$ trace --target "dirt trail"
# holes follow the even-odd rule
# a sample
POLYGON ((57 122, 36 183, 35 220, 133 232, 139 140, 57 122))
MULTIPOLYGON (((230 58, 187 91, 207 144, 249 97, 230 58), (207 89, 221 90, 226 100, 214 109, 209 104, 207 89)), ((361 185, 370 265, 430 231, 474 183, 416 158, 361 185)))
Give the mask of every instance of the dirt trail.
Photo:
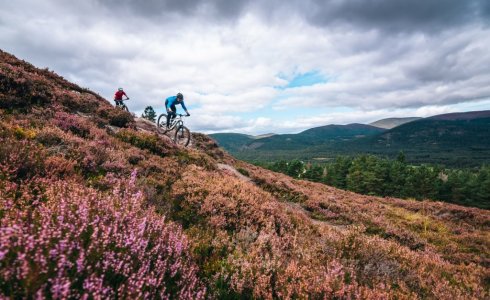
POLYGON ((229 165, 221 163, 218 163, 217 165, 218 169, 222 170, 229 174, 237 177, 243 181, 248 182, 252 182, 251 178, 248 177, 244 175, 239 172, 233 167, 229 165))

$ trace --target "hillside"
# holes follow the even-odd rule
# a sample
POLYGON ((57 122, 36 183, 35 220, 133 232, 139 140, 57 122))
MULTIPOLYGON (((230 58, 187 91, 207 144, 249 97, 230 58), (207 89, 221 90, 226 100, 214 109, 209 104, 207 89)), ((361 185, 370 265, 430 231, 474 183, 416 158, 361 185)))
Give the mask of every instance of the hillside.
POLYGON ((373 126, 361 124, 350 124, 348 125, 330 125, 313 128, 304 131, 297 134, 277 134, 259 138, 252 138, 249 136, 229 133, 215 134, 209 135, 217 141, 219 145, 231 153, 265 151, 301 150, 308 146, 329 145, 335 142, 349 140, 371 135, 382 132, 385 130, 373 126))
POLYGON ((471 112, 466 114, 436 116, 411 122, 394 128, 379 135, 339 145, 338 148, 347 147, 355 151, 394 156, 403 150, 409 160, 416 163, 429 162, 452 166, 476 166, 490 162, 490 113, 480 112, 471 112))
POLYGON ((4 52, 0 52, 0 218, 0 298, 69 298, 290 299, 485 299, 489 297, 490 270, 489 211, 429 201, 415 201, 364 196, 315 183, 296 180, 237 160, 221 150, 213 140, 202 134, 193 134, 192 148, 175 147, 169 139, 156 133, 153 125, 112 107, 109 102, 89 90, 80 88, 48 70, 41 70, 4 52))
POLYGON ((383 119, 370 123, 369 125, 381 128, 387 129, 391 129, 406 123, 421 119, 422 118, 416 117, 408 117, 404 118, 389 118, 383 119))

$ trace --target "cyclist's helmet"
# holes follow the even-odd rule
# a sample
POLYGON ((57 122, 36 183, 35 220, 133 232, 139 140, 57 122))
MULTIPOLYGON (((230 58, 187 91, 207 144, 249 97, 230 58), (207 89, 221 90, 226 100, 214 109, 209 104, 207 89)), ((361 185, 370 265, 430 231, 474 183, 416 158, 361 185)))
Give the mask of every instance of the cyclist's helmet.
POLYGON ((183 101, 184 98, 182 93, 178 93, 177 96, 177 100, 183 101))
POLYGON ((120 91, 123 91, 123 88, 121 87, 117 89, 120 91))

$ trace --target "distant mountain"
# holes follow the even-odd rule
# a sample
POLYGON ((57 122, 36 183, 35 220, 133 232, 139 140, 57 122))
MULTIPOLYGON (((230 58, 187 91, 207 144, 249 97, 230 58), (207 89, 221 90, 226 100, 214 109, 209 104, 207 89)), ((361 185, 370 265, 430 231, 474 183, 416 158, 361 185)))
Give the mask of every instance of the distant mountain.
POLYGON ((318 127, 306 130, 297 134, 286 134, 276 135, 254 141, 248 144, 248 148, 259 150, 296 150, 311 146, 329 144, 340 141, 345 141, 376 134, 377 134, 386 130, 363 124, 350 124, 346 125, 330 125, 318 127))
POLYGON ((486 110, 482 111, 474 111, 458 113, 452 113, 437 115, 428 118, 428 119, 447 120, 470 120, 482 118, 490 118, 490 110, 486 110))
MULTIPOLYGON (((357 124, 343 125, 330 125, 310 129, 298 134, 278 135, 258 140, 250 140, 244 143, 240 149, 223 147, 238 158, 251 161, 276 161, 282 159, 329 160, 339 155, 353 155, 363 153, 367 153, 394 158, 401 150, 405 153, 407 160, 413 163, 436 163, 448 166, 461 167, 477 166, 490 163, 490 111, 475 111, 477 112, 455 113, 438 115, 427 118, 411 121, 388 130, 368 125, 357 124)), ((227 145, 222 143, 218 140, 219 145, 227 145)))
POLYGON ((381 128, 387 129, 391 129, 406 123, 421 119, 420 117, 407 117, 405 118, 389 118, 383 119, 370 123, 369 125, 381 128))
POLYGON ((434 162, 449 165, 461 166, 468 165, 476 165, 490 162, 490 111, 475 112, 439 115, 415 121, 401 125, 378 135, 348 143, 335 145, 340 149, 345 147, 360 152, 368 152, 393 156, 400 151, 404 151, 411 160, 417 162, 434 162))
POLYGON ((363 124, 355 123, 345 125, 330 125, 312 128, 304 131, 298 134, 298 136, 303 136, 317 139, 321 140, 328 139, 350 139, 358 137, 366 136, 382 132, 384 132, 384 130, 374 126, 363 124))
POLYGON ((240 150, 251 141, 254 140, 254 136, 244 134, 236 133, 217 133, 215 134, 210 134, 209 136, 216 140, 221 147, 231 152, 239 151, 240 150))
POLYGON ((225 133, 211 134, 210 136, 216 140, 220 146, 232 153, 254 150, 267 151, 282 150, 300 150, 306 147, 333 143, 337 141, 345 141, 376 134, 386 130, 365 124, 350 124, 348 125, 329 125, 309 129, 297 134, 273 134, 258 136, 251 136, 242 134, 230 133, 225 133))

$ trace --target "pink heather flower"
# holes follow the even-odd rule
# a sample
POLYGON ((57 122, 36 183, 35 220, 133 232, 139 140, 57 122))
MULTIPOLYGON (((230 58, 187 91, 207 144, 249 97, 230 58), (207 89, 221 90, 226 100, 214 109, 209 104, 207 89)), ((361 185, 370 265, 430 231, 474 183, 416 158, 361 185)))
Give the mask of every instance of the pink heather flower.
POLYGON ((7 250, 2 250, 4 251, 0 251, 0 260, 4 260, 3 259, 9 251, 7 250))
MULTIPOLYGON (((205 291, 197 276, 197 268, 189 259, 190 255, 186 240, 179 226, 164 222, 164 218, 156 213, 152 208, 146 208, 143 194, 132 187, 125 181, 117 180, 112 193, 103 194, 76 183, 53 182, 46 189, 47 201, 42 202, 29 214, 24 214, 19 210, 15 213, 7 213, 0 223, 0 261, 7 263, 0 270, 0 279, 19 288, 7 295, 0 295, 15 298, 19 295, 38 298, 87 298, 103 299, 112 297, 118 289, 120 298, 183 298, 178 290, 165 288, 166 283, 174 279, 187 298, 197 298, 205 291), (49 285, 50 289, 33 288, 25 285, 24 278, 39 278, 40 282, 34 281, 39 287, 49 285), (125 279, 116 286, 112 286, 112 280, 105 280, 109 271, 112 276, 120 276, 125 279), (11 250, 17 254, 15 261, 4 260, 11 250)), ((133 171, 131 180, 135 183, 137 171, 133 171)))

